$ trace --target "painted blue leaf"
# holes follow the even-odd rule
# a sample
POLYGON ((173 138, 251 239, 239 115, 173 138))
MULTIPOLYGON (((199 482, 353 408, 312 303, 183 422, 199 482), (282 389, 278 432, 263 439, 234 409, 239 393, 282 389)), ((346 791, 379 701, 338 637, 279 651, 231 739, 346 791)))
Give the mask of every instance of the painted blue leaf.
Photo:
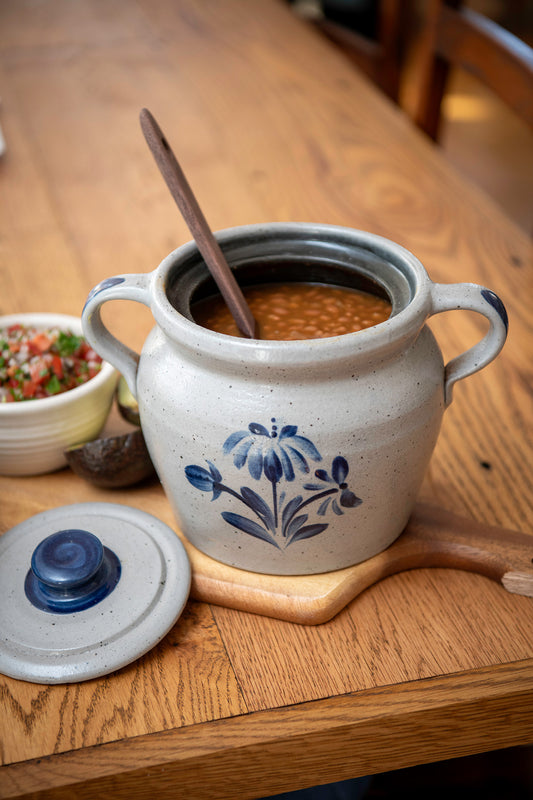
POLYGON ((329 475, 326 470, 322 469, 317 469, 315 472, 315 476, 321 480, 327 482, 333 482, 331 477, 329 475))
POLYGON ((308 464, 306 460, 299 451, 290 446, 286 445, 287 449, 290 453, 294 462, 300 471, 304 473, 309 473, 310 469, 308 464))
POLYGON ((185 473, 188 480, 194 487, 202 491, 212 491, 214 482, 212 475, 204 468, 197 465, 189 465, 185 467, 185 473))
POLYGON ((334 481, 339 485, 344 482, 348 474, 349 470, 348 464, 345 458, 341 456, 337 456, 333 461, 332 466, 332 473, 334 481))
POLYGON ((274 545, 274 546, 278 547, 277 543, 272 538, 268 532, 258 524, 253 521, 232 512, 222 512, 221 516, 222 516, 224 520, 234 527, 248 534, 274 545))
POLYGON ((305 483, 303 486, 304 489, 311 491, 319 491, 324 489, 323 485, 311 483, 305 483))
POLYGON ((274 516, 270 508, 263 498, 251 489, 245 486, 240 488, 241 496, 245 501, 264 521, 267 526, 274 532, 275 528, 274 516))
POLYGON ((228 454, 242 439, 249 436, 249 431, 239 431, 230 435, 226 440, 223 445, 223 450, 224 454, 228 454))
POLYGON ((283 535, 285 535, 287 525, 291 522, 290 521, 296 512, 302 501, 302 496, 298 495, 288 502, 283 511, 282 516, 282 527, 283 535))
POLYGON ((220 484, 216 483, 213 486, 213 492, 212 501, 217 499, 220 495, 222 491, 222 488, 220 484))
POLYGON ((248 461, 248 468, 251 476, 258 480, 261 478, 263 467, 263 456, 262 451, 258 449, 254 449, 249 456, 248 461))
POLYGON ((279 482, 283 474, 283 468, 280 459, 274 449, 272 448, 267 451, 264 457, 264 472, 265 476, 270 482, 275 483, 279 482))
POLYGON ((279 446, 278 451, 282 466, 284 476, 287 481, 293 481, 295 477, 295 473, 290 459, 283 447, 279 446))
POLYGON ((335 498, 332 502, 332 509, 336 515, 343 515, 344 513, 337 503, 336 499, 335 498))
POLYGON ((285 425, 281 430, 279 437, 281 439, 295 436, 297 432, 297 426, 291 425, 285 425))
POLYGON ((249 451, 253 444, 253 439, 247 437, 239 443, 235 449, 233 458, 233 462, 236 467, 240 469, 246 462, 249 451))
POLYGON ((304 437, 295 435, 291 437, 291 446, 297 449, 315 461, 321 461, 322 458, 319 452, 313 443, 308 439, 304 437))
POLYGON ((297 517, 294 517, 287 528, 286 535, 289 539, 293 538, 293 537, 297 532, 305 523, 308 519, 308 515, 304 514, 297 517))
POLYGON ((248 427, 250 432, 256 435, 266 436, 270 438, 269 432, 263 425, 256 423, 250 423, 248 427))
POLYGON ((327 497, 321 504, 318 510, 317 509, 317 514, 320 516, 324 516, 328 508, 331 498, 327 497))
POLYGON ((211 461, 207 460, 206 460, 209 466, 209 470, 212 477, 214 481, 218 483, 222 480, 222 476, 218 469, 217 468, 211 461))
POLYGON ((292 538, 290 543, 313 537, 319 534, 327 528, 329 524, 325 523, 323 524, 314 524, 302 527, 292 538))
POLYGON ((346 489, 341 492, 340 502, 341 506, 353 508, 358 506, 362 504, 362 499, 356 496, 352 491, 346 489))

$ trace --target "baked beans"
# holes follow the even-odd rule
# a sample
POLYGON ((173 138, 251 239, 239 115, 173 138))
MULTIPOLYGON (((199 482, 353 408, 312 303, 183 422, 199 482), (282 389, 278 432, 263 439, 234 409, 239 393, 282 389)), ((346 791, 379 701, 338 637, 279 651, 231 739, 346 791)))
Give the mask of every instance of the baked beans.
MULTIPOLYGON (((391 314, 391 304, 385 299, 354 289, 321 284, 294 283, 275 283, 246 288, 243 292, 257 324, 259 339, 274 340, 300 340, 330 337, 358 331, 385 321, 391 314)), ((193 319, 201 326, 228 335, 243 337, 222 297, 218 296, 198 302, 192 308, 193 319)))

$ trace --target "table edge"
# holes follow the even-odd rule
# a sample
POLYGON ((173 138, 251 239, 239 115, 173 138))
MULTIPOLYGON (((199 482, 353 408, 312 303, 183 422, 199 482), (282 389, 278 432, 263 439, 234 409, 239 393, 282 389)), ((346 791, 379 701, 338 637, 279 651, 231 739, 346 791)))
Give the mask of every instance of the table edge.
POLYGON ((107 800, 123 798, 142 781, 148 792, 157 793, 158 799, 188 797, 248 798, 430 762, 519 745, 533 743, 533 658, 526 660, 351 693, 267 711, 263 711, 140 736, 0 767, 0 799, 30 796, 42 800, 76 796, 80 800, 106 795, 107 800), (221 780, 225 772, 230 781, 221 780))

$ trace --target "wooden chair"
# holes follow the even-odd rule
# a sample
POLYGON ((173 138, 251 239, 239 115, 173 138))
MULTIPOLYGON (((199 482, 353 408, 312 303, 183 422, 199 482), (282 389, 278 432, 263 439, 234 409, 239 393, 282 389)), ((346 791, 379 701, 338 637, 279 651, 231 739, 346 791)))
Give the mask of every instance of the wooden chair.
POLYGON ((451 66, 459 66, 471 73, 497 95, 533 129, 533 50, 521 40, 491 20, 463 6, 461 0, 430 0, 427 19, 420 43, 419 79, 420 83, 417 108, 414 113, 414 122, 433 139, 438 140, 441 121, 441 107, 451 66))
POLYGON ((325 16, 312 20, 316 27, 332 41, 390 97, 396 102, 398 101, 405 45, 405 38, 410 0, 380 0, 376 5, 376 34, 374 39, 325 16))

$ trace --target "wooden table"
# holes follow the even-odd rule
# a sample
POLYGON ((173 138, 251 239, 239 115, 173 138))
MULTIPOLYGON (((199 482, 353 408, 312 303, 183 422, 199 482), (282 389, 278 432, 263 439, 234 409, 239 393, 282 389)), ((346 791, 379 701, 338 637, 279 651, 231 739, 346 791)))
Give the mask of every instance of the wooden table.
MULTIPOLYGON (((90 287, 112 274, 153 270, 164 255, 190 237, 153 162, 137 124, 140 107, 149 106, 164 128, 214 229, 253 222, 292 220, 321 221, 365 229, 398 241, 420 257, 434 280, 481 282, 500 294, 510 311, 510 335, 503 353, 490 367, 458 385, 421 493, 423 499, 483 522, 531 533, 531 249, 526 237, 481 192, 463 182, 434 147, 337 52, 278 0, 43 0, 5 0, 0 6, 0 121, 8 147, 0 165, 0 313, 41 310, 79 314, 90 287)), ((40 686, 1 677, 1 797, 249 798, 415 764, 533 742, 533 600, 509 594, 487 578, 455 570, 425 569, 394 576, 366 591, 327 624, 304 626, 190 600, 181 619, 158 647, 132 665, 104 678, 67 686, 40 686)), ((158 483, 117 492, 98 490, 65 470, 44 477, 0 479, 0 530, 4 531, 35 513, 70 502, 100 500, 130 504, 175 524, 158 483)), ((465 312, 443 315, 432 323, 446 357, 463 350, 483 333, 483 320, 465 312)), ((150 312, 130 303, 116 303, 111 325, 138 349, 151 325, 150 312)))

